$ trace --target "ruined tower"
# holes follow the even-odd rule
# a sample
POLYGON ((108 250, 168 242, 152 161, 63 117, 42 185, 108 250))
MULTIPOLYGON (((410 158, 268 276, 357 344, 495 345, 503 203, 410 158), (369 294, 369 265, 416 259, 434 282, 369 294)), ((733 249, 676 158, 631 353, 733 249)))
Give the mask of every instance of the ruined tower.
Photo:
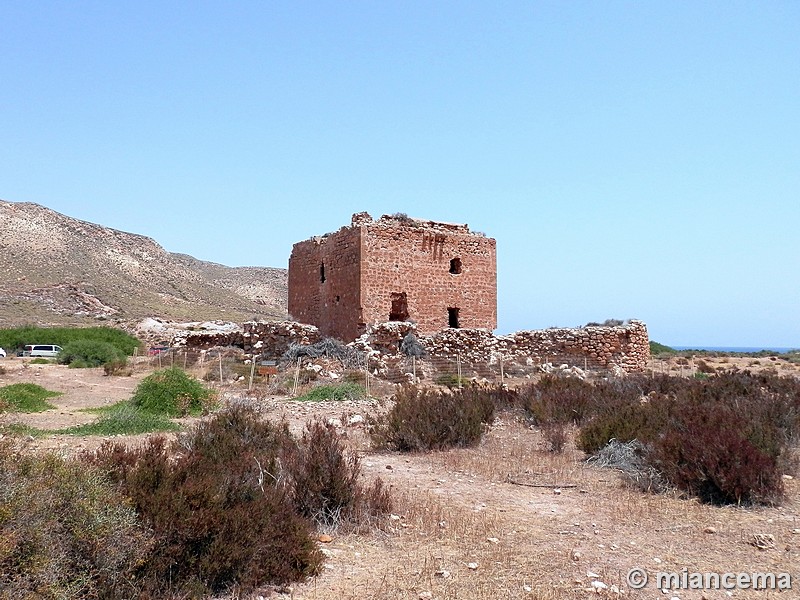
POLYGON ((375 222, 366 212, 353 215, 351 224, 335 232, 295 243, 289 262, 288 291, 288 309, 294 320, 317 326, 323 335, 350 341, 361 335, 369 324, 391 321, 415 321, 420 334, 429 334, 448 328, 474 328, 495 329, 497 324, 496 259, 496 241, 480 233, 471 232, 468 226, 409 218, 401 214, 382 217, 375 222))

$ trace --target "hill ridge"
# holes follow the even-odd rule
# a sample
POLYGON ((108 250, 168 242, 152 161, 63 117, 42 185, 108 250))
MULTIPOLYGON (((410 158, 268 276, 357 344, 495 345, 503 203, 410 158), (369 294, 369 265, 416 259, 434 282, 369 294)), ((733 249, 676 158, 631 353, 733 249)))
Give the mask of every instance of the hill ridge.
POLYGON ((287 270, 270 267, 231 267, 179 253, 168 252, 152 238, 107 227, 67 216, 36 203, 0 201, 0 326, 7 327, 29 323, 46 324, 85 323, 108 319, 131 323, 150 316, 171 320, 203 321, 212 319, 241 320, 256 318, 286 318, 287 270))

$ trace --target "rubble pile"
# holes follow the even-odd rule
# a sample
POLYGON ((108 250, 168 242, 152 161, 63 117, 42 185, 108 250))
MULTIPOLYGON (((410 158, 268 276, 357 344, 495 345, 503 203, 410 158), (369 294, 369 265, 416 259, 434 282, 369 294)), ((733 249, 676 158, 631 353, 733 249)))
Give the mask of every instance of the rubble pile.
POLYGON ((282 356, 292 344, 309 345, 319 342, 322 338, 317 328, 311 325, 307 325, 292 321, 279 321, 275 322, 259 321, 251 321, 243 324, 243 339, 242 346, 246 354, 256 354, 277 358, 282 356))

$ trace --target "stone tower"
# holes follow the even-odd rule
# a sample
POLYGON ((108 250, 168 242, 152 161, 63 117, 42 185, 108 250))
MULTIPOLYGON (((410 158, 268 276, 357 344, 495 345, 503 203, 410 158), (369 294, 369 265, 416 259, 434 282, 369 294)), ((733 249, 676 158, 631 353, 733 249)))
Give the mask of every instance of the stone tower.
POLYGON ((481 328, 491 330, 497 327, 496 240, 470 231, 467 225, 413 219, 401 214, 382 217, 375 222, 366 212, 353 215, 351 224, 335 232, 296 243, 289 260, 288 291, 288 313, 297 321, 317 326, 322 334, 350 342, 363 333, 369 324, 391 321, 415 321, 420 334, 429 334, 448 328, 481 328))

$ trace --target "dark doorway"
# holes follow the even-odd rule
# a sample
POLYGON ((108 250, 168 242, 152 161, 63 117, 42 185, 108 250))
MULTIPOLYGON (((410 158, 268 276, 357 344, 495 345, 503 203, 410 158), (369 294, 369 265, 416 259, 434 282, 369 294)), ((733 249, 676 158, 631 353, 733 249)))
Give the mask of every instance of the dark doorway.
POLYGON ((324 262, 322 262, 319 269, 320 275, 320 282, 323 283, 326 281, 325 268, 324 262))
POLYGON ((448 308, 448 324, 450 328, 460 328, 459 319, 459 308, 448 308))
POLYGON ((389 321, 406 321, 409 317, 407 295, 405 292, 393 292, 391 295, 391 308, 389 316, 389 321))
POLYGON ((457 257, 450 260, 450 264, 449 273, 452 274, 460 274, 462 271, 462 263, 460 258, 457 257))

